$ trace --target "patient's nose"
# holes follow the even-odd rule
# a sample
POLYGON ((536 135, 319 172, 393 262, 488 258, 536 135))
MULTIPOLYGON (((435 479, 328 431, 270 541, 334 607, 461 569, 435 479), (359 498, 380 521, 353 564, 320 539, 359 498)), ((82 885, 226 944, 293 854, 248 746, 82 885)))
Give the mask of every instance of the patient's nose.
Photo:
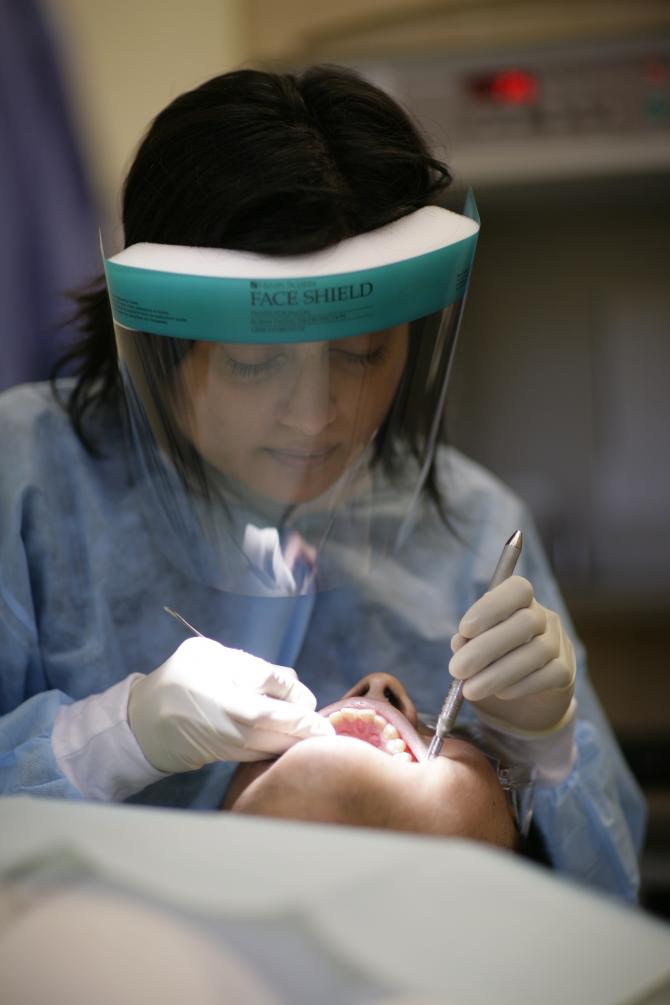
POLYGON ((398 679, 392 675, 380 672, 367 675, 360 680, 344 697, 366 697, 375 700, 388 702, 405 715, 415 728, 417 724, 417 716, 415 706, 404 687, 398 679))

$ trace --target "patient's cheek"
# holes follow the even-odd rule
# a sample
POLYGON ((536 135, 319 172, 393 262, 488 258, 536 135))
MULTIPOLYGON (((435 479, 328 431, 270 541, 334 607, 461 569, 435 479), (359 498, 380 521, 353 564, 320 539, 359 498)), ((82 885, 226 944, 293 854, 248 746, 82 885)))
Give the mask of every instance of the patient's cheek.
POLYGON ((258 762, 241 766, 233 776, 223 807, 235 812, 328 823, 342 823, 427 834, 472 838, 508 847, 512 846, 511 815, 494 770, 486 759, 470 743, 449 739, 444 746, 444 755, 430 761, 414 762, 384 754, 379 748, 351 737, 314 737, 298 743, 275 762, 258 762))
POLYGON ((237 808, 236 804, 239 798, 252 783, 269 769, 273 761, 259 761, 255 762, 248 762, 240 764, 234 773, 227 789, 221 808, 223 810, 232 810, 237 808))
POLYGON ((507 848, 513 847, 515 842, 515 828, 511 810, 493 767, 471 744, 462 744, 463 751, 452 751, 452 756, 438 759, 425 767, 435 769, 428 781, 428 787, 433 793, 433 800, 437 807, 437 827, 454 836, 462 836, 507 848), (440 793, 439 801, 434 799, 435 793, 440 793))
POLYGON ((343 812, 341 808, 349 793, 352 779, 358 779, 358 769, 371 759, 392 760, 368 745, 353 739, 329 736, 305 739, 297 743, 276 760, 243 764, 238 767, 227 790, 222 809, 237 812, 300 819, 328 821, 339 819, 343 812))

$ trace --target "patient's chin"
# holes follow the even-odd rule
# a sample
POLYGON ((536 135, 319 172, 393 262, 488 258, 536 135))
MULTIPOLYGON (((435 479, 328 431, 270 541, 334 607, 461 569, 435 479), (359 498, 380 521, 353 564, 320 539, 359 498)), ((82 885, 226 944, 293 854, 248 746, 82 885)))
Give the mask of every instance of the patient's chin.
POLYGON ((462 741, 448 741, 445 745, 451 755, 417 763, 395 758, 371 744, 353 737, 331 736, 306 739, 297 743, 276 760, 243 764, 236 770, 222 808, 236 813, 300 821, 354 825, 441 836, 467 837, 511 848, 513 826, 506 800, 493 771, 480 752, 462 741))
POLYGON ((308 738, 296 743, 277 759, 242 763, 235 771, 221 808, 228 811, 267 814, 289 816, 301 808, 306 793, 330 791, 333 801, 350 792, 354 781, 358 786, 384 779, 394 788, 406 782, 413 789, 418 785, 426 790, 426 798, 434 798, 435 792, 439 794, 446 780, 467 774, 492 774, 490 767, 481 753, 469 743, 459 740, 446 740, 442 756, 434 761, 410 761, 402 756, 395 756, 357 737, 337 735, 308 738))
MULTIPOLYGON (((306 813, 314 813, 315 805, 314 794, 330 797, 333 807, 326 815, 331 819, 335 812, 334 808, 343 793, 351 789, 352 779, 367 778, 390 767, 393 757, 370 744, 356 738, 335 735, 308 738, 295 744, 276 760, 242 763, 234 773, 221 809, 236 812, 308 819, 306 813), (308 793, 313 796, 308 801, 305 797, 308 793)), ((395 763, 394 768, 406 766, 395 763)))

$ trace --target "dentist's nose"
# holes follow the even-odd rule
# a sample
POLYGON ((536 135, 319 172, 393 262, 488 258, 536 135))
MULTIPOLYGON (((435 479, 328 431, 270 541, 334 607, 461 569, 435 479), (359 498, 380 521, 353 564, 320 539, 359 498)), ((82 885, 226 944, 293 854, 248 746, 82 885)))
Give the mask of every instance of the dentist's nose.
POLYGON ((386 673, 378 672, 363 677, 344 697, 367 697, 373 700, 387 701, 402 713, 416 729, 417 723, 417 715, 415 706, 401 682, 394 676, 386 673))
POLYGON ((298 362, 294 378, 279 405, 278 418, 280 424, 306 436, 318 436, 335 418, 335 404, 331 393, 328 348, 316 343, 307 347, 298 362))

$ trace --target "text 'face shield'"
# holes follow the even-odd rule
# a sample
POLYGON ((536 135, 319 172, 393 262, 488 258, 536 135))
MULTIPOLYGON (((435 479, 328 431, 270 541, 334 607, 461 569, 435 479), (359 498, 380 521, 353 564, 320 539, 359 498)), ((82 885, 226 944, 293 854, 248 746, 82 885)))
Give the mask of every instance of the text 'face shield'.
POLYGON ((317 588, 328 588, 364 571, 372 560, 396 547, 427 474, 442 414, 447 377, 478 229, 476 220, 428 206, 395 223, 309 256, 277 259, 248 253, 136 244, 105 262, 139 485, 149 523, 173 560, 207 584, 238 593, 268 596, 294 595, 317 588))

